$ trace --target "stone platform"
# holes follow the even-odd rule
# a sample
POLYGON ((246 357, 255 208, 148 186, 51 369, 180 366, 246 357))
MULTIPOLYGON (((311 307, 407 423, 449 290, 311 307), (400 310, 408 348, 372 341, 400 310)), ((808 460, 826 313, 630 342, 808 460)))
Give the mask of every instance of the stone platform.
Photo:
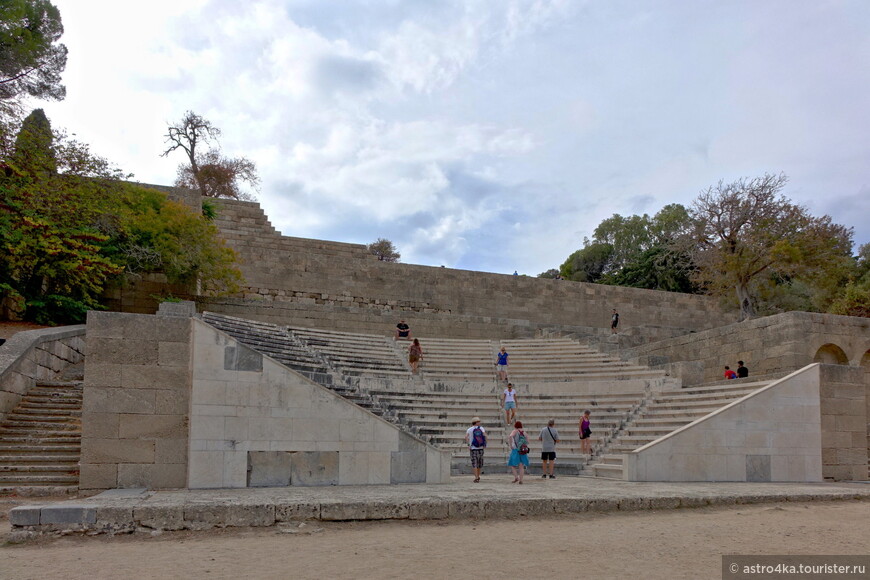
POLYGON ((589 512, 654 510, 793 501, 870 500, 870 485, 858 483, 816 484, 776 483, 652 483, 568 477, 551 480, 529 475, 522 486, 512 484, 510 475, 485 475, 481 483, 475 485, 470 477, 454 477, 451 483, 437 485, 421 484, 366 486, 262 488, 203 490, 153 491, 126 489, 111 490, 86 499, 16 507, 9 513, 14 538, 20 540, 43 532, 123 533, 137 531, 174 530, 245 526, 270 526, 286 522, 305 520, 337 521, 403 519, 422 520, 510 518, 520 516, 548 516, 589 512))

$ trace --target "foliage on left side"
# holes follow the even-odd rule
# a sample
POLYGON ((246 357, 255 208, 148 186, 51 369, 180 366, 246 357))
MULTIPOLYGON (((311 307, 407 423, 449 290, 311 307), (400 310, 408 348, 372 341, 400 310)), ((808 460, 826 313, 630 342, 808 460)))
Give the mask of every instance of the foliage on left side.
POLYGON ((235 265, 235 253, 218 238, 216 227, 199 214, 166 198, 165 194, 123 181, 125 176, 105 160, 92 154, 86 145, 52 129, 42 110, 38 108, 23 121, 14 139, 8 134, 1 139, 0 164, 0 294, 6 314, 42 323, 69 323, 82 321, 87 310, 100 308, 106 285, 147 272, 163 272, 172 283, 200 286, 199 293, 221 294, 238 291, 242 277, 235 265))

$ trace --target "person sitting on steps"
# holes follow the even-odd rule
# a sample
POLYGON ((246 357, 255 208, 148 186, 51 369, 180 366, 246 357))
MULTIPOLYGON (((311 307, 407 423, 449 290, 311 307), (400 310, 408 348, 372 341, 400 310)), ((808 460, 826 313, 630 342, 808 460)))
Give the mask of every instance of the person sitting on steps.
POLYGON ((409 325, 402 318, 396 326, 395 339, 403 338, 410 339, 411 337, 411 331, 409 325))

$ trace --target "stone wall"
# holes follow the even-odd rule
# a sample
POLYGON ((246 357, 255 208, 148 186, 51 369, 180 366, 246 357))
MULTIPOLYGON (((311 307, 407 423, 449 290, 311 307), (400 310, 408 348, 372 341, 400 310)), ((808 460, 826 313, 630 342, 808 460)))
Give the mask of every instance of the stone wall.
POLYGON ((750 369, 751 376, 792 371, 814 362, 829 362, 816 360, 817 353, 826 345, 835 345, 843 351, 846 363, 855 366, 862 364, 864 355, 870 350, 870 319, 864 318, 800 312, 791 312, 723 326, 713 329, 672 338, 621 351, 621 358, 654 368, 662 368, 683 379, 684 384, 690 385, 722 379, 725 364, 735 368, 738 360, 743 360, 750 369))
POLYGON ((823 480, 822 451, 823 440, 820 407, 820 377, 819 364, 805 368, 672 433, 625 455, 625 479, 632 481, 747 481, 810 482, 823 480))
POLYGON ((144 487, 153 489, 182 488, 186 486, 188 458, 191 318, 185 318, 100 312, 91 311, 87 320, 87 349, 83 396, 80 490, 87 492, 106 489, 144 487))
POLYGON ((868 479, 868 454, 870 454, 870 427, 868 423, 870 404, 870 387, 864 381, 864 369, 839 365, 821 365, 821 392, 822 456, 824 477, 839 480, 855 480, 862 481, 868 479))
POLYGON ((85 344, 84 340, 85 325, 79 325, 52 329, 45 329, 17 332, 0 347, 0 422, 13 409, 17 406, 27 391, 39 381, 55 379, 68 366, 80 363, 84 357, 85 344))
POLYGON ((194 321, 194 335, 189 487, 196 488, 414 483, 447 483, 450 471, 450 453, 425 443, 332 392, 239 343, 227 335, 200 321, 194 321))
POLYGON ((326 328, 337 327, 356 332, 389 333, 400 317, 406 318, 419 335, 488 338, 533 334, 537 329, 565 325, 576 328, 609 328, 611 308, 619 308, 623 327, 655 327, 685 331, 711 328, 735 316, 723 313, 716 300, 700 296, 406 264, 380 262, 361 245, 280 236, 271 225, 257 203, 215 200, 220 205, 216 222, 228 244, 239 253, 248 288, 234 301, 208 301, 206 307, 217 312, 294 325, 326 328))

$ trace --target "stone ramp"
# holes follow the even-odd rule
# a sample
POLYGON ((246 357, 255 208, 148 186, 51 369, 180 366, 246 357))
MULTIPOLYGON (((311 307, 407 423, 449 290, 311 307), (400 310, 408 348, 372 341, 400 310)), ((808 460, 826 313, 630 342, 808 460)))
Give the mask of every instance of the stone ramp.
POLYGON ((588 478, 526 479, 524 486, 512 485, 510 475, 487 475, 477 484, 472 483, 471 477, 455 477, 451 483, 436 485, 349 486, 308 488, 277 488, 161 491, 129 490, 112 490, 84 500, 19 506, 10 511, 11 540, 22 541, 42 533, 81 532, 89 535, 159 530, 201 530, 226 527, 271 526, 293 521, 422 520, 473 520, 514 518, 518 516, 546 517, 591 512, 656 510, 759 503, 870 500, 870 486, 855 484, 695 483, 643 483, 600 480, 588 478))
POLYGON ((769 379, 760 381, 743 381, 733 384, 729 382, 664 391, 652 394, 633 419, 627 422, 616 434, 596 463, 590 465, 595 476, 622 479, 624 471, 623 455, 664 436, 707 415, 728 404, 770 384, 769 379))

